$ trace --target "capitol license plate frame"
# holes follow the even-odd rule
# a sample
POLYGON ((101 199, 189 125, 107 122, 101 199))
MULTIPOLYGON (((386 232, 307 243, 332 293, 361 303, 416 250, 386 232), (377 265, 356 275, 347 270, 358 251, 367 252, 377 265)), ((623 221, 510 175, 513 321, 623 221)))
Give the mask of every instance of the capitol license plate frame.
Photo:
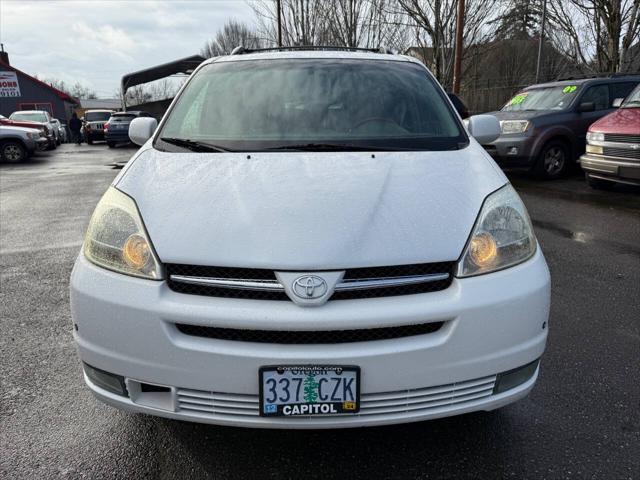
POLYGON ((258 376, 259 386, 259 414, 263 417, 293 418, 297 417, 345 415, 358 413, 360 409, 361 370, 359 366, 349 365, 327 365, 306 364, 302 365, 270 365, 260 367, 258 376), (333 372, 318 374, 322 378, 326 378, 326 375, 342 375, 337 371, 348 372, 355 377, 355 401, 344 401, 344 399, 337 401, 299 402, 289 402, 274 404, 270 404, 269 411, 265 408, 265 373, 272 372, 279 372, 280 370, 289 371, 297 377, 301 378, 307 374, 295 374, 291 371, 299 370, 308 372, 313 371, 327 370, 333 372), (284 407, 290 407, 287 411, 295 410, 295 413, 285 413, 284 407), (313 405, 320 405, 320 407, 313 407, 313 405), (328 407, 321 406, 326 404, 328 407))

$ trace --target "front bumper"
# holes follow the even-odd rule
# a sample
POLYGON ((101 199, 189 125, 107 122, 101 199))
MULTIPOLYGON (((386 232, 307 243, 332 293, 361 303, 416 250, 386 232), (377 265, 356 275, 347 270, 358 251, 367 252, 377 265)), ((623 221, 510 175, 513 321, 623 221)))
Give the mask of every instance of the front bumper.
POLYGON ((45 137, 40 137, 39 139, 35 141, 35 151, 45 151, 48 146, 49 142, 47 138, 45 137))
POLYGON ((500 166, 505 169, 519 169, 531 167, 535 161, 535 138, 529 135, 515 134, 510 134, 506 135, 501 135, 498 139, 491 143, 483 146, 496 162, 500 166))
POLYGON ((85 130, 85 135, 86 137, 91 139, 92 140, 103 140, 105 139, 105 135, 104 130, 96 129, 92 129, 90 130, 85 130))
POLYGON ((540 359, 546 344, 550 279, 545 261, 539 250, 532 259, 518 266, 484 276, 455 280, 447 290, 401 297, 332 301, 319 308, 301 308, 290 302, 212 298, 181 294, 171 291, 165 283, 124 276, 93 266, 80 254, 71 277, 71 303, 73 320, 78 329, 74 334, 82 361, 96 368, 125 377, 129 396, 114 395, 85 378, 97 398, 120 408, 185 420, 228 425, 279 428, 337 428, 408 422, 497 408, 525 396, 536 382, 537 370, 526 382, 499 394, 492 393, 496 375, 540 359), (362 412, 353 415, 285 418, 261 418, 258 413, 258 367, 276 364, 321 364, 356 365, 361 367, 362 412), (334 345, 279 345, 238 342, 189 336, 177 331, 176 322, 234 328, 308 330, 365 328, 442 321, 446 324, 435 333, 397 339, 334 345), (164 386, 169 391, 141 394, 141 383, 164 386))
POLYGON ((580 164, 583 170, 592 176, 598 178, 636 185, 640 185, 640 161, 599 155, 587 154, 583 154, 580 158, 580 164))

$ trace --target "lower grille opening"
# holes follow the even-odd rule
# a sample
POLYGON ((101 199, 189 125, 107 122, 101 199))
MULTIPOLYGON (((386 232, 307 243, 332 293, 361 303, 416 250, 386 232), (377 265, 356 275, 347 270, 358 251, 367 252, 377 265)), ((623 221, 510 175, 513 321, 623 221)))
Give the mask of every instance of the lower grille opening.
POLYGON ((150 384, 142 383, 140 385, 140 391, 144 393, 159 392, 163 392, 167 393, 170 392, 170 388, 168 387, 150 384))
POLYGON ((376 341, 422 335, 436 332, 443 326, 444 322, 427 323, 390 327, 344 330, 309 331, 248 330, 202 326, 185 324, 176 324, 177 329, 185 335, 224 340, 258 343, 283 344, 335 344, 361 342, 376 341))

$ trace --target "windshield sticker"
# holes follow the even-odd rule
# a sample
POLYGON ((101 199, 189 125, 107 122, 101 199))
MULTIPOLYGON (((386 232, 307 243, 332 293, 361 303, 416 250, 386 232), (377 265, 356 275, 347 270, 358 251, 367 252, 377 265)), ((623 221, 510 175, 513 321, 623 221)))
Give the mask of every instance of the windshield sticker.
POLYGON ((562 92, 566 94, 575 92, 577 90, 577 86, 573 85, 571 85, 563 88, 562 92))
POLYGON ((508 104, 508 106, 517 105, 522 103, 526 98, 528 94, 529 93, 522 93, 513 97, 508 104))

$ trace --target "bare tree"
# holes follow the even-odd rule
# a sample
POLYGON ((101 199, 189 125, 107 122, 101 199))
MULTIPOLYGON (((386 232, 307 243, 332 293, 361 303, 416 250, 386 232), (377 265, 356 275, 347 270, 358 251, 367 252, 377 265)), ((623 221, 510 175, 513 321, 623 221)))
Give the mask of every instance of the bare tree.
MULTIPOLYGON (((150 95, 150 100, 152 101, 170 99, 175 96, 183 82, 177 81, 171 81, 164 77, 163 79, 144 85, 144 91, 150 95)), ((178 78, 173 80, 179 80, 178 78)))
POLYGON ((558 49, 562 50, 575 61, 583 65, 586 70, 598 72, 625 72, 640 55, 640 48, 630 48, 640 40, 640 0, 549 0, 549 18, 557 28, 550 29, 550 37, 558 49))
MULTIPOLYGON (((351 47, 374 48, 383 46, 403 52, 408 45, 408 29, 406 17, 397 7, 397 0, 281 0, 283 46, 325 45, 351 47)), ((277 45, 277 18, 276 3, 272 0, 255 0, 250 2, 256 16, 261 38, 269 45, 277 45)))
MULTIPOLYGON (((422 59, 431 69, 440 82, 446 85, 450 85, 452 81, 454 55, 453 50, 455 42, 455 25, 457 6, 457 0, 397 0, 398 5, 406 14, 414 26, 415 42, 422 53, 422 59)), ((468 46, 484 44, 491 36, 491 31, 485 26, 499 15, 498 0, 468 0, 466 4, 464 37, 463 42, 463 52, 468 53, 468 46)))
POLYGON ((259 48, 261 43, 256 32, 249 28, 246 24, 233 20, 229 20, 222 29, 217 32, 215 37, 207 42, 200 52, 203 56, 208 58, 217 56, 230 54, 233 49, 239 46, 247 48, 259 48))
MULTIPOLYGON (((329 0, 281 0, 282 42, 284 46, 311 45, 330 45, 329 20, 326 15, 330 11, 329 0)), ((277 11, 276 3, 272 0, 256 0, 249 3, 256 16, 260 38, 269 45, 277 45, 277 11)))
POLYGON ((77 99, 96 99, 97 95, 95 91, 84 85, 79 82, 75 82, 72 86, 62 80, 54 78, 40 79, 45 83, 77 99))

